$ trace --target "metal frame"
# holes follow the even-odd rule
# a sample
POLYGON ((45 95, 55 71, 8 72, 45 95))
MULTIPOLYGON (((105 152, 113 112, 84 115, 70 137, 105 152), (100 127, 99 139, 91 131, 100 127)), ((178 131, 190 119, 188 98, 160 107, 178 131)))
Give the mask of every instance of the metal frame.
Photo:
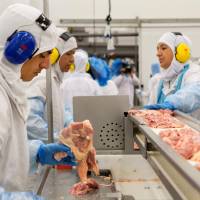
MULTIPOLYGON (((161 19, 155 18, 141 18, 137 17, 134 19, 113 19, 112 22, 112 26, 115 26, 116 24, 120 24, 121 26, 129 24, 129 25, 134 26, 139 26, 143 23, 153 24, 158 23, 166 23, 164 24, 173 23, 182 23, 180 24, 187 23, 200 23, 200 19, 198 18, 159 18, 161 19)), ((99 25, 104 24, 105 27, 105 19, 60 19, 60 24, 67 24, 68 26, 80 24, 84 25, 88 24, 92 24, 95 23, 96 25, 101 24, 99 25)))
MULTIPOLYGON (((133 124, 133 126, 137 127, 137 132, 133 132, 135 140, 140 147, 140 150, 142 154, 149 162, 158 175, 164 183, 167 188, 171 194, 175 199, 188 199, 192 200, 192 199, 196 200, 200 195, 200 175, 198 171, 193 167, 185 160, 180 157, 172 148, 163 141, 147 126, 141 120, 136 117, 128 116, 128 118, 133 124), (188 187, 191 190, 188 193, 188 187)), ((195 129, 200 130, 199 126, 194 119, 180 112, 176 112, 176 117, 183 121, 191 127, 195 129)))
MULTIPOLYGON (((53 115, 52 98, 52 92, 51 75, 51 67, 48 68, 46 72, 46 87, 47 93, 46 91, 47 106, 48 130, 48 143, 52 143, 54 141, 53 134, 53 115)), ((41 181, 39 185, 37 190, 37 194, 39 195, 41 194, 47 178, 49 173, 52 167, 46 166, 44 172, 44 173, 42 176, 41 181)), ((47 0, 43 0, 43 7, 44 13, 48 18, 49 14, 49 1, 47 0)))

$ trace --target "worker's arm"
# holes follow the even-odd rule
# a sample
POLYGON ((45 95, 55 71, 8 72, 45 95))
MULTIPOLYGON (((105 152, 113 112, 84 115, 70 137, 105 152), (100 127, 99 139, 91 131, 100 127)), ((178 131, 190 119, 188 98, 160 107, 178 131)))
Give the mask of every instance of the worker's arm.
POLYGON ((0 188, 0 199, 3 200, 18 200, 16 199, 25 200, 44 200, 43 198, 39 196, 32 192, 6 192, 1 186, 0 188))
POLYGON ((140 85, 140 81, 139 78, 134 74, 136 73, 132 73, 131 75, 132 77, 133 85, 138 86, 140 85))
POLYGON ((170 95, 166 97, 165 101, 169 102, 177 109, 183 112, 188 113, 192 112, 197 109, 200 108, 200 83, 195 83, 188 85, 184 87, 179 90, 174 94, 170 95))
POLYGON ((145 109, 150 109, 154 110, 163 109, 176 110, 176 109, 186 113, 190 113, 200 108, 200 83, 194 83, 184 87, 179 90, 174 94, 167 96, 164 102, 160 104, 153 104, 144 106, 145 109))
MULTIPOLYGON (((38 139, 43 141, 46 143, 48 140, 48 126, 47 122, 45 118, 45 99, 44 99, 40 96, 36 96, 34 97, 28 98, 29 110, 29 112, 27 122, 27 130, 29 139, 38 139)), ((58 135, 60 130, 55 130, 54 128, 54 139, 56 140, 58 139, 58 135)))

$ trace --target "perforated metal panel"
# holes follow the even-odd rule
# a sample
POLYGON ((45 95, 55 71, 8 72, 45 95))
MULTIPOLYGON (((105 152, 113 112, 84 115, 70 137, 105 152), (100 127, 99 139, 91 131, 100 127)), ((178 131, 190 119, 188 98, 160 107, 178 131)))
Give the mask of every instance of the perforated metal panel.
POLYGON ((124 125, 124 112, 128 110, 128 96, 122 95, 118 95, 114 96, 82 96, 73 98, 73 105, 74 121, 81 121, 86 119, 90 120, 95 131, 94 140, 94 145, 97 151, 100 150, 124 150, 125 146, 124 125))
POLYGON ((100 131, 100 132, 97 137, 99 137, 99 146, 103 148, 104 149, 124 149, 124 131, 123 124, 119 124, 118 122, 110 122, 112 123, 107 123, 104 125, 102 127, 100 131))

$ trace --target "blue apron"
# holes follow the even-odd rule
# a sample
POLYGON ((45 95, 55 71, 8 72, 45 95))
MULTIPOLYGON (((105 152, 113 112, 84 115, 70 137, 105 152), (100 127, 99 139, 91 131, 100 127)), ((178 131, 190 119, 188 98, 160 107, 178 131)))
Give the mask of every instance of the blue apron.
MULTIPOLYGON (((184 67, 184 68, 178 78, 176 86, 174 92, 173 90, 171 94, 173 94, 177 92, 181 87, 182 81, 184 75, 187 71, 189 68, 189 64, 185 66, 184 67)), ((163 103, 166 97, 163 92, 162 89, 163 89, 163 85, 164 81, 162 80, 160 80, 158 88, 158 94, 157 103, 163 103)))

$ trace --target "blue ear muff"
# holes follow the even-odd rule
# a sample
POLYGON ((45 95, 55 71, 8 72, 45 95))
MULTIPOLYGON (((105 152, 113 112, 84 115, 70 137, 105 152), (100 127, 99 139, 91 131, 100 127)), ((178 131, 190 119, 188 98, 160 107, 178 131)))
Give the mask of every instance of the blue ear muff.
POLYGON ((25 62, 25 61, 33 56, 36 51, 35 52, 36 46, 36 42, 34 37, 31 33, 24 31, 16 31, 8 38, 5 46, 4 55, 9 62, 13 64, 21 64, 25 62))

